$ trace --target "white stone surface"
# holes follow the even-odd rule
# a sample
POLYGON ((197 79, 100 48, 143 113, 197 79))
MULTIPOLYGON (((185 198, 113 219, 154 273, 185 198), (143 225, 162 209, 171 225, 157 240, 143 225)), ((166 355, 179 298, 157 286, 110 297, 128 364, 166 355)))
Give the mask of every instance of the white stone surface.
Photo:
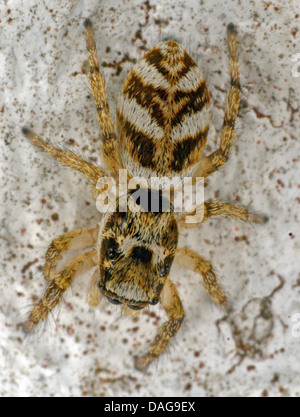
POLYGON ((165 0, 131 1, 117 0, 37 1, 5 0, 0 9, 0 179, 1 217, 0 252, 0 396, 300 396, 300 341, 298 329, 300 308, 299 243, 299 184, 300 79, 295 55, 300 53, 299 0, 285 2, 204 0, 176 1, 165 0), (88 276, 77 279, 58 310, 36 334, 26 337, 20 328, 31 307, 45 288, 41 270, 45 250, 54 237, 78 227, 92 227, 100 220, 86 181, 78 174, 64 167, 32 146, 20 133, 25 124, 53 143, 69 149, 99 164, 98 152, 100 131, 87 77, 81 70, 86 60, 83 21, 89 16, 94 24, 98 52, 107 84, 112 112, 123 82, 134 61, 166 34, 175 34, 197 61, 206 78, 212 96, 213 116, 208 152, 216 147, 221 130, 226 91, 229 79, 226 25, 231 21, 238 27, 239 59, 243 92, 235 145, 228 165, 208 179, 205 197, 237 202, 270 216, 269 224, 261 226, 237 223, 226 219, 213 219, 197 229, 181 233, 180 245, 195 249, 212 262, 234 305, 234 312, 223 320, 224 313, 210 302, 202 287, 200 277, 178 267, 172 269, 171 276, 178 286, 186 312, 186 324, 168 351, 144 376, 133 368, 133 356, 147 345, 165 316, 158 305, 136 319, 121 316, 118 307, 104 302, 99 309, 92 310, 85 301, 88 276))

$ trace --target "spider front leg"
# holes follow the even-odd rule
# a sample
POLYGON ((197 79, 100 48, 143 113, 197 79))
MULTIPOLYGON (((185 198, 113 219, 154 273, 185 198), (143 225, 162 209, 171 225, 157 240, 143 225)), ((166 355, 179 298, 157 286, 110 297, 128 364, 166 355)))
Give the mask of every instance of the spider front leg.
POLYGON ((204 281, 204 287, 214 302, 219 304, 227 310, 230 306, 226 296, 222 288, 219 283, 212 266, 210 262, 205 259, 195 252, 186 248, 181 249, 177 249, 174 260, 177 264, 190 270, 196 272, 202 276, 204 281))
POLYGON ((239 67, 236 52, 237 48, 236 29, 232 23, 227 26, 228 34, 228 46, 230 58, 230 87, 227 94, 224 119, 223 124, 220 142, 220 147, 216 151, 202 159, 193 177, 206 177, 222 167, 227 161, 231 152, 235 135, 234 127, 238 112, 240 100, 241 91, 239 75, 239 67))
POLYGON ((77 229, 69 232, 58 237, 53 240, 49 246, 45 255, 45 261, 43 269, 43 272, 46 280, 51 280, 56 271, 57 264, 61 257, 62 253, 71 250, 78 249, 82 249, 95 244, 98 236, 99 227, 88 230, 84 229, 77 229))
POLYGON ((161 303, 167 314, 169 320, 160 327, 156 336, 153 342, 150 346, 147 353, 137 358, 135 362, 135 365, 138 370, 144 370, 166 350, 169 344, 180 328, 185 316, 184 310, 175 284, 168 278, 161 294, 161 303))
POLYGON ((64 292, 68 289, 78 275, 80 275, 92 268, 97 264, 97 258, 95 249, 93 250, 76 256, 70 260, 60 272, 53 277, 43 296, 36 306, 32 310, 27 321, 24 323, 24 330, 28 332, 34 329, 38 324, 46 319, 49 314, 57 305, 60 301, 64 292))
POLYGON ((268 221, 268 217, 250 213, 245 207, 237 205, 219 201, 213 201, 211 202, 205 202, 202 208, 190 213, 182 213, 179 217, 179 226, 182 228, 193 228, 206 221, 211 217, 214 216, 230 217, 236 220, 250 222, 260 223, 264 223, 268 221), (188 223, 186 221, 186 216, 194 216, 197 211, 201 211, 203 208, 203 217, 200 222, 188 223))
POLYGON ((103 135, 102 156, 106 167, 110 172, 116 176, 121 165, 121 160, 118 149, 118 143, 115 131, 113 120, 109 110, 109 106, 105 86, 104 80, 99 68, 99 63, 97 55, 96 48, 92 26, 90 19, 86 19, 84 23, 86 30, 86 42, 88 59, 90 72, 89 77, 92 91, 97 110, 97 117, 103 135))

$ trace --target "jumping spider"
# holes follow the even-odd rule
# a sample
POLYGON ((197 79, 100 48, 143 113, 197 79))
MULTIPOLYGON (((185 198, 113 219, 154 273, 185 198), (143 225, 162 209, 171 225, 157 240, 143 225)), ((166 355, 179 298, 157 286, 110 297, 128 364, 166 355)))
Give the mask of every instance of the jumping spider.
MULTIPOLYGON (((137 176, 149 179, 153 176, 170 178, 176 175, 182 179, 187 176, 198 177, 207 177, 225 164, 231 152, 235 134, 234 126, 237 116, 241 94, 236 50, 237 46, 236 31, 233 24, 228 25, 227 31, 230 62, 230 85, 227 95, 224 119, 219 149, 207 156, 201 157, 205 148, 210 121, 210 96, 204 79, 197 65, 182 46, 174 40, 165 40, 146 53, 132 69, 125 81, 117 108, 117 135, 109 108, 103 77, 100 72, 91 21, 87 19, 84 24, 85 28, 90 82, 97 110, 97 115, 103 137, 101 151, 103 170, 68 151, 59 149, 44 141, 28 128, 23 128, 23 132, 29 140, 62 163, 80 172, 92 182, 92 192, 95 200, 103 190, 97 187, 97 181, 108 173, 118 182, 118 169, 127 169, 128 179, 137 176)), ((159 211, 153 212, 145 210, 133 211, 129 208, 124 212, 118 210, 120 203, 118 199, 117 211, 103 215, 98 226, 90 230, 80 229, 69 232, 54 239, 46 252, 43 273, 49 284, 42 298, 32 310, 23 328, 29 332, 49 315, 77 276, 89 270, 95 269, 90 281, 87 300, 90 305, 97 306, 104 295, 112 304, 122 304, 125 314, 136 314, 147 305, 161 303, 168 317, 168 321, 160 327, 147 352, 136 359, 135 364, 139 370, 143 370, 164 352, 182 324, 185 313, 176 287, 169 278, 172 261, 202 276, 205 289, 214 301, 226 309, 230 306, 210 262, 188 248, 177 249, 178 229, 192 227, 198 224, 186 223, 186 216, 192 214, 159 211), (63 252, 76 248, 86 250, 90 247, 94 248, 74 257, 58 272, 56 267, 63 252)), ((250 213, 243 207, 223 202, 204 202, 203 222, 214 216, 228 216, 235 219, 260 223, 265 222, 266 218, 250 213)), ((124 198, 130 199, 130 191, 124 198)))

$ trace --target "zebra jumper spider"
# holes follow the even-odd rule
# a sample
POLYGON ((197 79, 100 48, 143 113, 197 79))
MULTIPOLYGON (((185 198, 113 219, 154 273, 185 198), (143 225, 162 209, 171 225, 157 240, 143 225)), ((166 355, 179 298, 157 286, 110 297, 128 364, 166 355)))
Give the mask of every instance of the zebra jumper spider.
MULTIPOLYGON (((102 190, 95 185, 108 171, 117 182, 119 169, 127 169, 128 179, 137 176, 149 179, 153 176, 160 177, 207 177, 225 164, 231 152, 235 134, 234 127, 238 112, 241 94, 237 56, 236 28, 230 23, 227 28, 229 55, 230 85, 227 95, 224 118, 219 149, 207 156, 202 157, 206 142, 211 117, 210 110, 210 96, 204 79, 198 67, 182 45, 173 40, 163 41, 147 52, 133 67, 124 83, 117 107, 117 135, 109 108, 104 82, 99 67, 91 21, 87 19, 84 24, 85 28, 90 82, 97 110, 97 117, 102 133, 101 153, 103 170, 67 150, 62 150, 44 141, 28 128, 23 128, 23 132, 30 141, 65 165, 79 171, 92 182, 92 194, 96 200, 102 190)), ((211 263, 192 250, 185 248, 177 249, 178 229, 192 227, 198 225, 184 222, 188 213, 138 211, 118 211, 119 205, 116 212, 104 214, 101 221, 93 230, 79 229, 69 232, 54 239, 46 251, 43 273, 49 284, 42 298, 33 308, 24 326, 25 331, 31 331, 50 314, 78 275, 93 269, 86 301, 95 308, 104 295, 112 304, 121 304, 125 314, 137 314, 146 306, 161 303, 169 319, 159 329, 147 352, 135 358, 136 369, 143 370, 163 353, 180 328, 185 316, 184 310, 176 287, 169 277, 172 262, 202 275, 204 287, 214 302, 227 309, 230 303, 218 281, 211 263), (57 272, 57 264, 62 254, 72 249, 81 249, 86 251, 72 258, 57 272)), ((265 217, 252 214, 244 207, 224 202, 213 201, 204 203, 203 223, 212 216, 225 216, 244 221, 262 223, 266 221, 265 217)))

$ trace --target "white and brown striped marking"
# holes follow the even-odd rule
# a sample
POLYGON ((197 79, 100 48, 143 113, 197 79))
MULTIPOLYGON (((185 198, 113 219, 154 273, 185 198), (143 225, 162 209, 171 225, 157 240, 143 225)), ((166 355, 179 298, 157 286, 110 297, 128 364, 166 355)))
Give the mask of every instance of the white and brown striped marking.
POLYGON ((210 111, 210 98, 206 83, 197 65, 181 45, 172 40, 160 43, 148 52, 144 56, 133 68, 124 84, 117 111, 117 119, 124 166, 131 176, 142 176, 148 178, 152 176, 164 176, 168 177, 190 175, 201 158, 206 141, 211 116, 210 111))

